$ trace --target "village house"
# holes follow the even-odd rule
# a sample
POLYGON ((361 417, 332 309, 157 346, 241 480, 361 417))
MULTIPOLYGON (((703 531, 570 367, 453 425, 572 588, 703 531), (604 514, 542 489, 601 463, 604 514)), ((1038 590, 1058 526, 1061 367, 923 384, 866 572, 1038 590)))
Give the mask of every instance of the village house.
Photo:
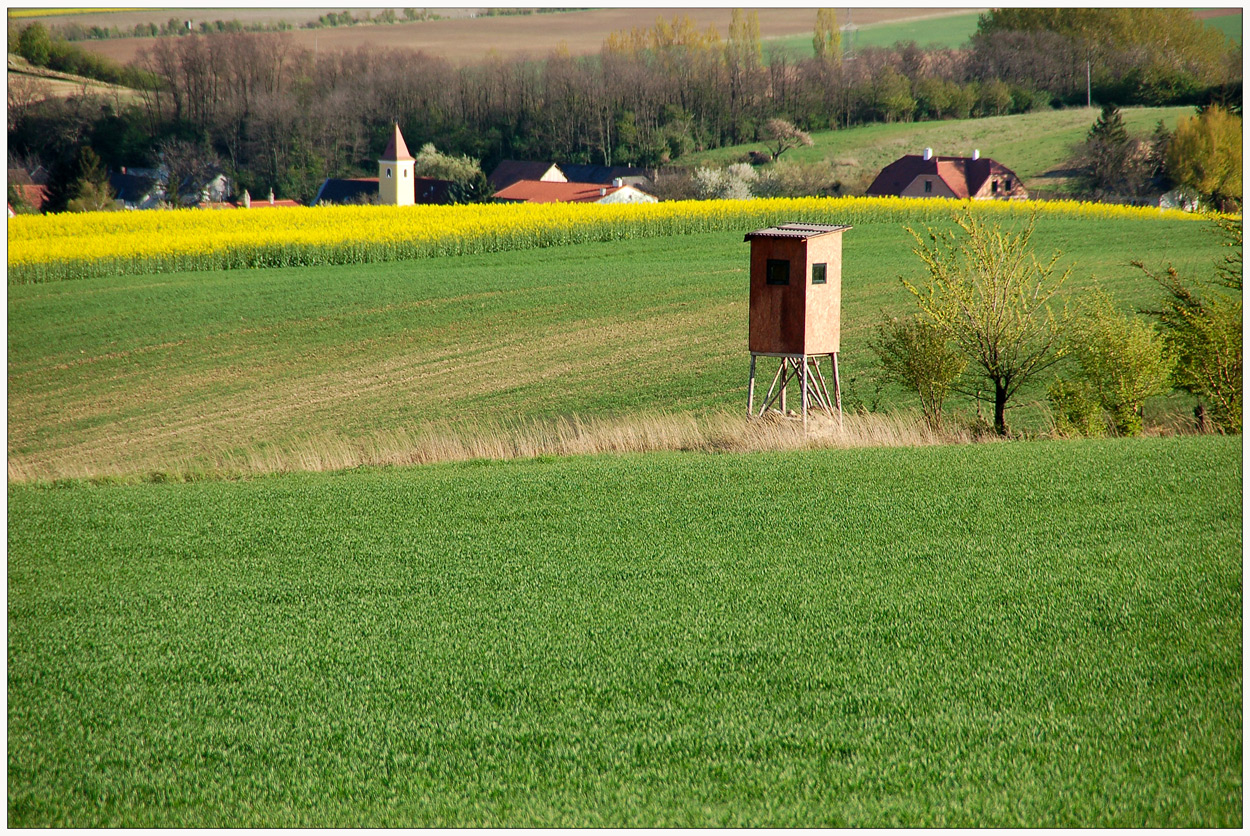
POLYGON ((578 182, 560 182, 521 180, 495 192, 494 196, 497 201, 509 203, 592 203, 609 204, 632 203, 652 203, 658 201, 655 197, 623 183, 618 179, 610 185, 578 182))
MULTIPOLYGON (((17 199, 37 212, 42 212, 49 197, 47 172, 42 166, 38 166, 32 171, 22 168, 12 168, 7 171, 7 182, 16 194, 17 199)), ((10 217, 14 214, 13 206, 9 205, 10 217)))
POLYGON ((568 164, 562 166, 545 162, 503 160, 488 178, 495 190, 495 199, 502 202, 518 203, 523 202, 541 203, 560 202, 601 203, 606 204, 656 202, 656 198, 637 187, 650 182, 642 169, 630 167, 616 167, 568 164))
POLYGON ((1028 195, 1020 179, 1012 170, 989 158, 982 158, 977 150, 969 157, 934 156, 931 148, 927 148, 922 155, 907 155, 884 167, 865 192, 869 196, 931 197, 982 200, 1016 200, 1027 199, 1028 195))
MULTIPOLYGON (((119 208, 130 210, 143 210, 163 208, 167 205, 167 171, 163 168, 128 168, 123 166, 118 172, 110 172, 108 177, 110 186, 114 194, 114 201, 119 208)), ((179 190, 179 206, 186 207, 223 203, 231 195, 232 187, 228 177, 219 173, 200 183, 184 182, 179 190)))

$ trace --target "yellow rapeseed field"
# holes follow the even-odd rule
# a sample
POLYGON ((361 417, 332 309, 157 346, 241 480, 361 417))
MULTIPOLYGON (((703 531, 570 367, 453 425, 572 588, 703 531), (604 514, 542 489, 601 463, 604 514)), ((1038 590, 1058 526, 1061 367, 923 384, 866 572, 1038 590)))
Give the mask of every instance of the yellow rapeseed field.
MULTIPOLYGON (((277 266, 362 263, 444 255, 523 249, 572 243, 756 228, 784 221, 847 223, 889 222, 926 223, 946 218, 958 204, 946 201, 857 197, 849 198, 786 198, 744 201, 684 201, 628 205, 560 204, 483 204, 452 206, 379 207, 369 206, 242 210, 186 210, 14 216, 9 221, 9 282, 22 283, 106 275, 277 266)), ((1174 211, 1090 203, 1022 201, 971 203, 978 212, 1008 216, 1054 213, 1095 218, 1195 217, 1174 211)))

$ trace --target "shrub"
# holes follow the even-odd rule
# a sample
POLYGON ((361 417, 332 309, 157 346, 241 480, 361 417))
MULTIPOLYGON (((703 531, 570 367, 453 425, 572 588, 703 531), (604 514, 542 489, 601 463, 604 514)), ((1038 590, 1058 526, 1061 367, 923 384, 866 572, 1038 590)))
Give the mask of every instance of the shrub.
POLYGON ((1107 413, 1117 435, 1138 436, 1142 429, 1142 409, 1146 399, 1167 390, 1175 358, 1166 352, 1164 339, 1149 322, 1117 310, 1110 296, 1097 289, 1084 305, 1073 322, 1069 337, 1069 351, 1079 366, 1081 379, 1097 403, 1107 413))
POLYGON ((1185 281, 1171 265, 1164 276, 1152 273, 1140 261, 1132 263, 1161 286, 1166 293, 1158 310, 1151 312, 1164 328, 1164 337, 1175 359, 1174 381, 1179 388, 1205 401, 1209 406, 1212 420, 1222 430, 1239 434, 1242 427, 1242 231, 1240 219, 1223 219, 1216 222, 1232 252, 1216 268, 1216 279, 1198 284, 1185 281))
POLYGON ((1103 417, 1103 411, 1088 383, 1057 378, 1048 389, 1048 400, 1052 409, 1054 421, 1054 433, 1061 437, 1100 437, 1106 434, 1106 423, 1103 417))
POLYGON ((942 407, 946 395, 967 364, 967 359, 956 349, 951 346, 944 331, 920 314, 907 317, 888 319, 878 325, 876 339, 869 344, 880 361, 886 377, 918 393, 926 423, 934 432, 942 430, 942 407))

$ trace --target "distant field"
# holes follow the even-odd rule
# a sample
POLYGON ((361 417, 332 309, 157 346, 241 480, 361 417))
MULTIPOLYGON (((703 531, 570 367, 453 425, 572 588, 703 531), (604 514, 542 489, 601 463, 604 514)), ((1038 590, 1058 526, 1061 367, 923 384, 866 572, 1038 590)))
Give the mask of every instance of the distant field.
MULTIPOLYGON (((932 121, 858 126, 846 130, 813 132, 814 145, 787 151, 783 159, 803 162, 830 161, 849 188, 863 190, 883 167, 903 155, 921 153, 928 146, 938 155, 968 156, 975 149, 1013 169, 1029 188, 1061 189, 1073 148, 1081 143, 1101 111, 1095 109, 1077 108, 979 119, 932 121)), ((1160 119, 1171 129, 1182 116, 1194 113, 1189 107, 1127 108, 1121 110, 1127 130, 1135 134, 1148 135, 1160 119)), ((749 151, 763 149, 762 143, 749 143, 683 156, 679 162, 683 167, 704 164, 725 165, 745 159, 749 151)))
MULTIPOLYGON (((984 10, 968 13, 954 13, 939 17, 859 25, 862 10, 856 9, 848 17, 846 9, 837 9, 839 26, 854 25, 854 30, 843 32, 843 50, 849 53, 868 47, 888 47, 900 42, 914 41, 922 47, 955 48, 965 46, 969 38, 976 30, 977 21, 984 10)), ((812 33, 768 40, 765 44, 767 50, 784 49, 796 56, 809 57, 813 55, 812 33)))
POLYGON ((1211 437, 744 455, 654 454, 375 470, 182 485, 8 487, 8 826, 13 827, 631 826, 968 827, 1240 827, 1242 823, 1242 440, 1211 437))
MULTIPOLYGON (((524 16, 484 17, 294 31, 286 34, 293 42, 308 49, 353 50, 363 45, 421 50, 462 64, 479 60, 491 52, 503 56, 528 55, 539 58, 564 47, 572 54, 597 54, 610 32, 652 27, 658 18, 689 17, 702 30, 714 25, 725 39, 732 10, 728 7, 697 7, 693 8, 614 8, 524 16)), ((761 36, 765 39, 803 35, 810 39, 815 21, 815 9, 758 8, 761 36)), ((936 17, 968 9, 903 8, 856 9, 856 21, 865 25, 890 20, 936 17)), ((151 45, 151 39, 130 38, 83 42, 83 46, 126 64, 134 59, 140 49, 151 45)), ((185 15, 197 26, 199 21, 242 17, 229 9, 185 15)), ((147 18, 160 24, 169 19, 170 13, 153 11, 147 18)))
MULTIPOLYGON (((8 288, 9 478, 193 472, 223 468, 319 467, 318 452, 344 444, 357 452, 409 431, 449 435, 517 422, 640 416, 657 410, 680 415, 738 414, 745 408, 747 247, 737 231, 365 265, 108 277, 8 288)), ((1042 215, 1035 242, 1042 255, 1058 249, 1074 267, 1073 290, 1098 280, 1125 300, 1145 305, 1156 291, 1128 261, 1174 262, 1181 271, 1206 274, 1220 253, 1208 224, 1189 218, 1107 219, 1042 215)), ((911 304, 897 277, 919 270, 904 224, 891 220, 859 223, 845 239, 842 364, 848 403, 873 403, 875 366, 866 342, 883 310, 897 311, 911 304)), ((1021 399, 1020 425, 1045 427, 1034 393, 1021 399)), ((908 406, 907 398, 890 393, 883 404, 908 406)))
POLYGON ((1241 11, 1217 10, 1204 10, 1197 13, 1207 26, 1217 28, 1235 43, 1241 44, 1243 39, 1243 15, 1241 11))
MULTIPOLYGON (((976 31, 979 17, 985 10, 962 14, 954 13, 943 16, 923 19, 861 23, 861 10, 838 9, 839 25, 855 24, 854 31, 843 33, 843 49, 849 53, 867 47, 889 47, 899 43, 914 42, 922 47, 957 48, 966 46, 970 38, 976 31)), ((1242 16, 1241 11, 1209 10, 1196 13, 1205 25, 1217 28, 1236 43, 1242 43, 1242 16)), ((784 49, 796 56, 809 57, 813 54, 811 33, 787 37, 771 38, 765 46, 770 49, 784 49)))

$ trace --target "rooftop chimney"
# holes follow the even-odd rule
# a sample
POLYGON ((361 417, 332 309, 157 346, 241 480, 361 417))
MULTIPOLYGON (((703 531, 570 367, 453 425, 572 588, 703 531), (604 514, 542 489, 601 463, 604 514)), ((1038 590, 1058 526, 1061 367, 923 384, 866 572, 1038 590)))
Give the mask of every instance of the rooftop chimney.
POLYGON ((933 153, 933 149, 930 147, 926 147, 924 150, 923 159, 926 161, 931 160, 933 153))
POLYGON ((606 196, 607 192, 607 191, 606 187, 601 187, 600 192, 600 196, 606 196))
POLYGON ((274 205, 275 199, 273 189, 271 188, 268 195, 268 201, 270 205, 274 205))
POLYGON ((974 149, 972 156, 973 161, 974 160, 979 160, 980 156, 980 154, 979 149, 974 149))
POLYGON ((623 187, 624 183, 622 178, 614 178, 611 185, 615 188, 619 188, 623 187))

